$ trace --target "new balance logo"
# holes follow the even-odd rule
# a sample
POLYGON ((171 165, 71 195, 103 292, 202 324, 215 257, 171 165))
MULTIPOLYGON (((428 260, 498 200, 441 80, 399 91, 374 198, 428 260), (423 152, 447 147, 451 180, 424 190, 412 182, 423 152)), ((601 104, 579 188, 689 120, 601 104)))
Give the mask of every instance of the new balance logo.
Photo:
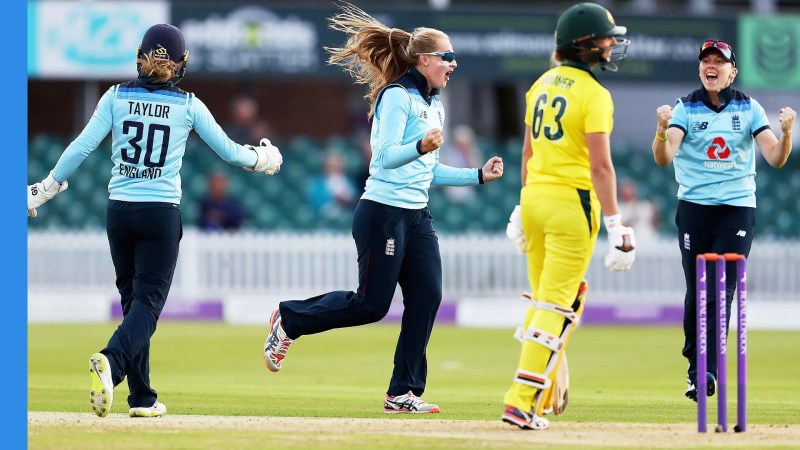
POLYGON ((736 236, 741 237, 746 237, 746 231, 743 230, 739 230, 736 234, 736 236))
POLYGON ((394 256, 395 250, 395 241, 393 238, 389 238, 386 243, 385 254, 389 256, 394 256))

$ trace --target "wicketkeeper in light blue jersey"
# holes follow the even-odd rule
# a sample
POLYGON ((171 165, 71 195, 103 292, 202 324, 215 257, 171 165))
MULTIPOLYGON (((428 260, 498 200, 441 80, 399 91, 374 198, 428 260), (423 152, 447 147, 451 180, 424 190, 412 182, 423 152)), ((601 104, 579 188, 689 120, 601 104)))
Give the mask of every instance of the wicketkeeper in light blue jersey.
POLYGON ((439 163, 439 149, 443 142, 444 109, 437 93, 447 84, 457 65, 452 45, 447 35, 436 29, 417 28, 411 32, 387 27, 356 7, 345 2, 342 13, 331 18, 331 27, 350 36, 343 48, 327 49, 332 53, 329 62, 344 66, 360 83, 369 84, 370 115, 372 119, 370 176, 354 214, 352 232, 356 245, 360 284, 355 291, 334 291, 305 300, 283 301, 271 315, 269 332, 264 347, 264 359, 269 370, 275 372, 281 368, 289 346, 299 337, 333 329, 377 322, 388 313, 397 285, 402 289, 404 309, 401 328, 394 358, 394 368, 384 401, 384 413, 439 413, 441 408, 420 399, 426 387, 427 369, 426 349, 442 295, 442 272, 440 250, 428 205, 428 190, 431 185, 475 185, 502 177, 503 169, 501 158, 494 156, 481 168, 454 168, 439 163))
POLYGON ((90 396, 93 412, 102 417, 108 415, 112 405, 114 387, 127 377, 130 393, 128 399, 130 416, 151 417, 166 414, 166 408, 149 384, 149 342, 169 292, 177 260, 182 228, 180 207, 181 193, 180 172, 188 135, 192 129, 225 161, 248 170, 272 175, 278 172, 282 163, 281 152, 266 139, 262 139, 259 146, 239 145, 228 138, 204 104, 195 96, 174 86, 184 77, 188 55, 181 31, 172 25, 160 24, 152 27, 145 34, 137 55, 138 80, 112 86, 101 98, 93 115, 82 132, 66 149, 49 175, 41 182, 28 186, 28 217, 37 217, 37 208, 68 188, 67 180, 89 154, 96 149, 110 131, 112 135, 111 159, 114 163, 108 188, 109 195, 106 226, 124 318, 104 349, 90 357, 91 391, 90 396))
MULTIPOLYGON (((686 284, 684 323, 685 342, 682 353, 689 361, 686 396, 696 402, 698 393, 696 386, 697 376, 706 376, 708 389, 704 395, 712 396, 716 389, 717 367, 714 339, 708 351, 708 374, 698 374, 696 364, 696 294, 695 265, 696 255, 706 253, 736 253, 748 256, 752 245, 756 203, 755 189, 756 158, 754 143, 758 146, 764 158, 772 167, 779 168, 785 165, 792 148, 791 133, 796 114, 789 106, 779 109, 780 139, 772 132, 765 111, 756 100, 731 87, 738 70, 733 49, 727 42, 709 40, 701 44, 699 56, 699 73, 702 87, 677 100, 675 107, 664 105, 657 109, 658 124, 652 147, 656 163, 663 168, 673 161, 678 186, 678 205, 676 221, 686 284)), ((736 277, 728 277, 726 293, 728 321, 736 285, 736 277)), ((707 318, 715 315, 715 295, 708 293, 707 318)), ((708 320, 708 336, 716 336, 716 321, 708 320)), ((732 261, 727 271, 734 271, 732 261)))

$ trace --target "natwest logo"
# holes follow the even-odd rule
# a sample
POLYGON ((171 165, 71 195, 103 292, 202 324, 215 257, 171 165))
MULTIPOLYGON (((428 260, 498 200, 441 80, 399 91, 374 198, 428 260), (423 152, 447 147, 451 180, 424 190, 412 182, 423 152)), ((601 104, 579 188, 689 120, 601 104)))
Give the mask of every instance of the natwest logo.
POLYGON ((713 139, 710 147, 708 148, 707 153, 709 159, 726 159, 731 155, 731 150, 726 143, 722 137, 717 137, 713 139))

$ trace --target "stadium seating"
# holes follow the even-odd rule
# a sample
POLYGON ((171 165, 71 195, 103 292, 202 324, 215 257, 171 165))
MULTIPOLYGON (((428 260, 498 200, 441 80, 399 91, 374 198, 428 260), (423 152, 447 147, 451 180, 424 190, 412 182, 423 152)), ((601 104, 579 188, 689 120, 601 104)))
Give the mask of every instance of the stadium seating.
MULTIPOLYGON (((183 217, 185 227, 196 227, 199 200, 206 194, 208 177, 218 169, 228 176, 230 193, 240 199, 249 213, 244 228, 252 230, 328 230, 349 232, 353 211, 345 211, 330 217, 317 217, 305 200, 310 177, 322 171, 323 158, 325 150, 335 150, 346 157, 345 168, 354 175, 362 163, 357 143, 347 137, 334 137, 326 140, 297 136, 278 143, 284 155, 284 164, 280 173, 273 177, 246 172, 226 164, 200 139, 193 137, 189 140, 182 169, 183 217)), ((518 201, 521 140, 514 138, 501 143, 482 136, 478 142, 484 155, 497 154, 504 159, 506 177, 478 188, 475 201, 457 204, 449 201, 441 187, 431 187, 430 206, 436 229, 441 232, 464 233, 503 233, 508 215, 518 201)), ((37 218, 28 222, 30 229, 95 229, 104 227, 107 186, 112 167, 108 153, 109 139, 90 155, 71 178, 69 191, 44 207, 37 218)), ((800 158, 793 157, 782 170, 771 169, 759 155, 757 182, 758 190, 757 235, 761 237, 800 238, 800 227, 794 226, 800 207, 800 158)), ((647 199, 655 204, 661 218, 661 232, 671 237, 676 231, 674 220, 677 187, 672 166, 662 170, 653 162, 649 147, 616 146, 612 152, 618 178, 630 178, 637 183, 640 198, 647 199)), ((66 137, 41 135, 30 138, 28 158, 28 178, 31 183, 43 178, 69 143, 66 137)))

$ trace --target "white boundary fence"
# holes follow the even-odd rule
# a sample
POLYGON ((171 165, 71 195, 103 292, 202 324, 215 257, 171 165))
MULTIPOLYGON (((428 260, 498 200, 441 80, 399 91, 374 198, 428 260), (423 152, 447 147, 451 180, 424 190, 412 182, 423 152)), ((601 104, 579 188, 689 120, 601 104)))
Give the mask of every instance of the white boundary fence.
MULTIPOLYGON (((355 289, 357 280, 357 266, 354 243, 348 234, 204 234, 189 229, 184 236, 171 296, 197 297, 274 292, 319 293, 337 289, 355 289)), ((29 232, 28 237, 28 292, 82 293, 115 292, 114 275, 105 234, 101 232, 29 232)), ((525 257, 517 254, 504 236, 469 235, 465 236, 439 236, 443 258, 444 298, 455 300, 462 297, 515 297, 528 288, 525 257)), ((684 283, 677 243, 670 239, 640 244, 632 271, 625 273, 612 273, 603 268, 602 259, 608 244, 599 240, 594 258, 587 275, 592 291, 593 301, 614 302, 641 301, 670 303, 683 298, 684 283)), ((800 296, 800 242, 770 242, 756 240, 748 266, 748 291, 751 299, 792 300, 800 296)))
MULTIPOLYGON (((357 269, 355 246, 349 234, 206 234, 188 229, 184 235, 177 269, 170 298, 190 301, 209 299, 262 299, 271 304, 282 298, 298 299, 334 290, 356 289, 357 269)), ((103 231, 70 233, 49 231, 28 233, 28 285, 30 321, 60 306, 59 317, 73 315, 77 321, 82 317, 107 317, 109 306, 118 296, 106 237, 103 231)), ((443 260, 444 301, 499 305, 493 301, 519 299, 521 292, 528 290, 525 258, 517 253, 504 235, 444 235, 439 237, 443 260)), ((677 239, 641 243, 637 249, 637 259, 631 271, 626 273, 610 273, 603 265, 602 258, 608 248, 605 241, 598 241, 596 254, 588 272, 592 305, 683 305, 684 285, 677 239)), ((777 305, 785 314, 797 305, 800 289, 800 242, 791 241, 769 242, 756 239, 748 264, 748 304, 777 305)))

